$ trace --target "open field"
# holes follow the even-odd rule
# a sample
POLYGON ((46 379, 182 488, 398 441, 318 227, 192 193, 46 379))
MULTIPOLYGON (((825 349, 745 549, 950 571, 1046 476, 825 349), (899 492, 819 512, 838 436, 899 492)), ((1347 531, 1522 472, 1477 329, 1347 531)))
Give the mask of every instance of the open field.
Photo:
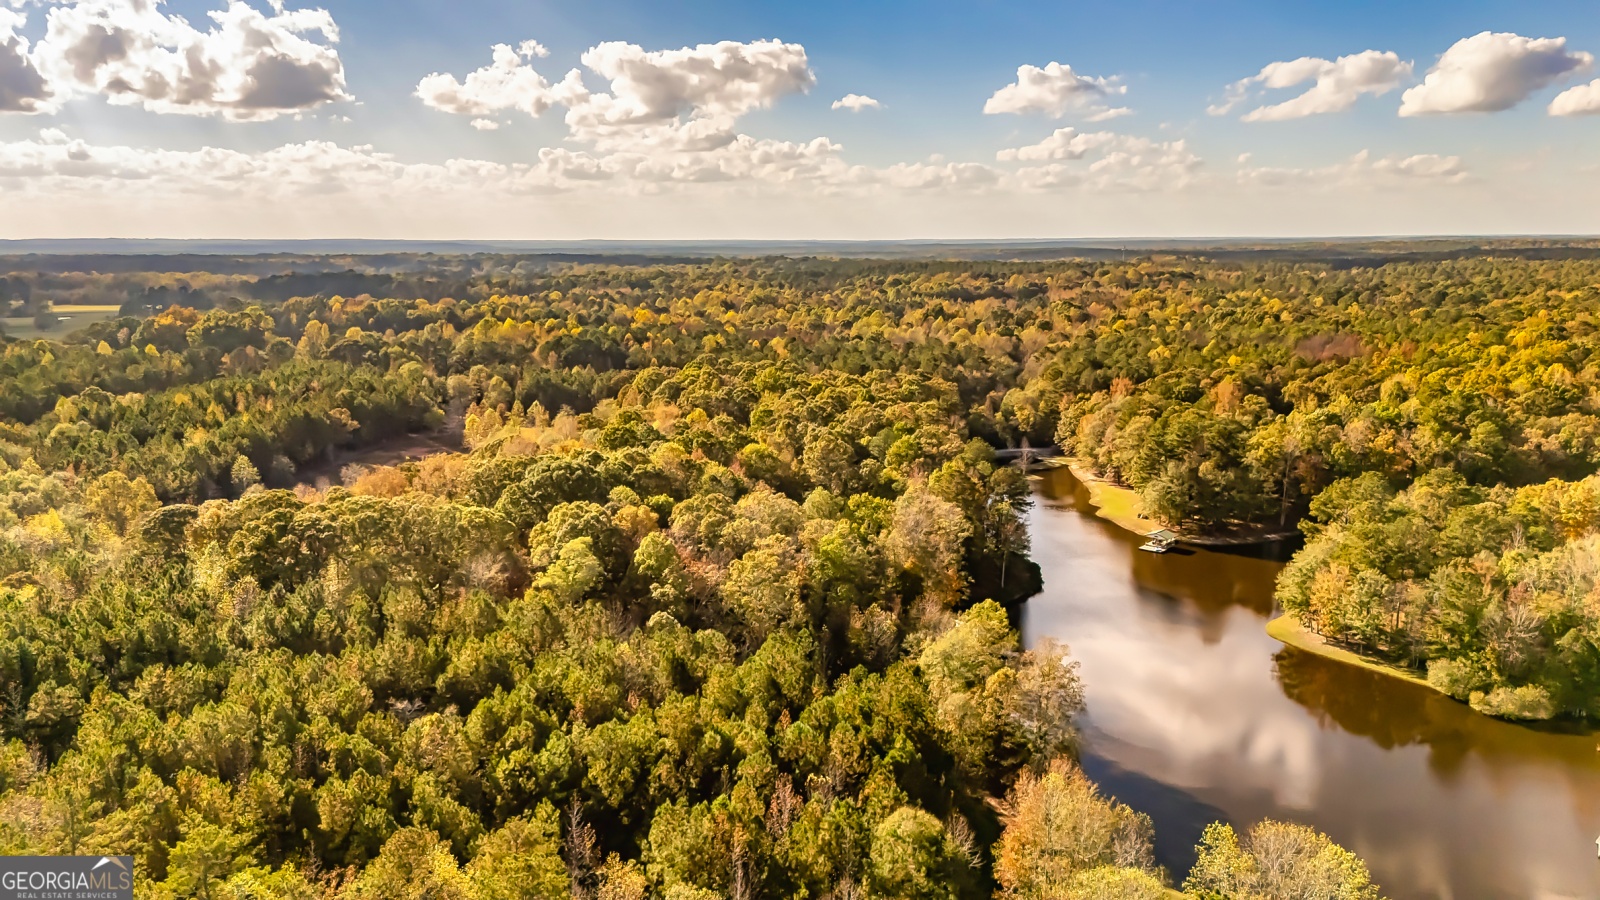
POLYGON ((55 306, 52 311, 60 317, 59 325, 47 332, 37 328, 31 317, 14 318, 10 317, 0 319, 6 336, 30 340, 46 336, 60 337, 91 324, 116 317, 121 307, 113 305, 69 305, 55 306))

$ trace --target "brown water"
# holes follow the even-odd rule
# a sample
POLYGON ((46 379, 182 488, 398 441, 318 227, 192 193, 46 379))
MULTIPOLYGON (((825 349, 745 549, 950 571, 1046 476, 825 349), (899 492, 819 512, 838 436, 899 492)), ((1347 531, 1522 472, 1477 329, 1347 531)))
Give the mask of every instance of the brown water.
POLYGON ((1032 556, 1043 567, 1044 591, 1024 605, 1022 628, 1025 642, 1049 636, 1068 642, 1087 682, 1084 767, 1105 791, 1154 818, 1159 859, 1181 882, 1204 824, 1221 819, 1244 828, 1266 816, 1313 825, 1367 860, 1375 880, 1390 898, 1600 898, 1596 837, 1600 834, 1600 737, 1548 733, 1487 718, 1425 688, 1286 647, 1264 634, 1278 563, 1228 554, 1158 555, 1136 551, 1140 539, 1093 515, 1085 493, 1065 469, 1044 475, 1031 516, 1032 556))

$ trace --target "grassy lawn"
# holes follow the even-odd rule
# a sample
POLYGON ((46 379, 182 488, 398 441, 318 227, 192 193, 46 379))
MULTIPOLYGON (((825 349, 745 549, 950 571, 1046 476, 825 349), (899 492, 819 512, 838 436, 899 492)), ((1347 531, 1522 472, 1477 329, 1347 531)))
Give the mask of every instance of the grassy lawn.
POLYGON ((1110 521, 1125 529, 1142 535, 1165 528, 1163 524, 1144 517, 1142 501, 1137 492, 1129 488, 1111 483, 1095 475, 1086 466, 1073 462, 1069 467, 1072 473, 1088 490, 1091 502, 1097 509, 1097 515, 1110 521))
POLYGON ((1350 651, 1331 645, 1322 638, 1303 627, 1294 617, 1285 614, 1271 620, 1266 627, 1269 636, 1285 644, 1308 652, 1404 680, 1437 691, 1436 687, 1413 671, 1375 661, 1350 651))
POLYGON ((46 331, 36 328, 31 317, 0 319, 7 336, 28 340, 43 338, 59 338, 88 325, 117 317, 120 306, 78 305, 56 305, 52 311, 62 319, 56 328, 46 331))

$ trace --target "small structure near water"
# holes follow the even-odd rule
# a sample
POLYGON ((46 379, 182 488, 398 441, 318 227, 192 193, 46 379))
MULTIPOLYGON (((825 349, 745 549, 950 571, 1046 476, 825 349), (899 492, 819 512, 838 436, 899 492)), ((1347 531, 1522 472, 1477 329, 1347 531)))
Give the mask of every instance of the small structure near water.
POLYGON ((1171 551, 1177 544, 1180 536, 1170 530, 1162 529, 1147 534, 1148 541, 1140 546, 1138 550, 1156 553, 1165 553, 1171 551))

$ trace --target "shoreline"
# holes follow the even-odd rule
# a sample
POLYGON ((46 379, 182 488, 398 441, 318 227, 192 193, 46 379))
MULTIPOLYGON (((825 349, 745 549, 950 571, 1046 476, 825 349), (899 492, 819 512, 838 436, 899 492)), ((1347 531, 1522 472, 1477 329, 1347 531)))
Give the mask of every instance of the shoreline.
POLYGON ((1143 516, 1142 502, 1137 493, 1131 489, 1111 482, 1095 474, 1078 460, 1068 459, 1066 467, 1075 479, 1088 490, 1090 503, 1095 507, 1096 515, 1143 537, 1152 531, 1165 529, 1166 526, 1143 516))
POLYGON ((1281 613, 1268 621, 1265 627, 1267 634, 1287 646, 1325 658, 1366 669, 1417 685, 1456 700, 1416 672, 1379 661, 1333 645, 1300 624, 1292 615, 1281 613))
MULTIPOLYGON (((1309 631, 1286 613, 1269 618, 1264 628, 1269 636, 1285 645, 1338 662, 1359 667, 1420 686, 1446 697, 1450 696, 1419 675, 1329 644, 1325 640, 1309 631)), ((1117 485, 1095 475, 1077 460, 1068 460, 1067 467, 1074 478, 1086 488, 1096 516, 1140 536, 1165 526, 1143 517, 1140 499, 1132 489, 1117 485)), ((1179 541, 1204 548, 1207 544, 1184 537, 1179 541)))
POLYGON ((1096 515, 1143 537, 1156 530, 1168 530, 1179 534, 1178 542, 1194 547, 1207 548, 1261 546, 1298 538, 1300 532, 1294 531, 1228 536, 1210 536, 1181 534, 1175 529, 1145 516, 1140 496, 1133 489, 1098 476, 1079 460, 1068 458, 1065 465, 1071 473, 1088 491, 1090 503, 1096 508, 1096 515))

